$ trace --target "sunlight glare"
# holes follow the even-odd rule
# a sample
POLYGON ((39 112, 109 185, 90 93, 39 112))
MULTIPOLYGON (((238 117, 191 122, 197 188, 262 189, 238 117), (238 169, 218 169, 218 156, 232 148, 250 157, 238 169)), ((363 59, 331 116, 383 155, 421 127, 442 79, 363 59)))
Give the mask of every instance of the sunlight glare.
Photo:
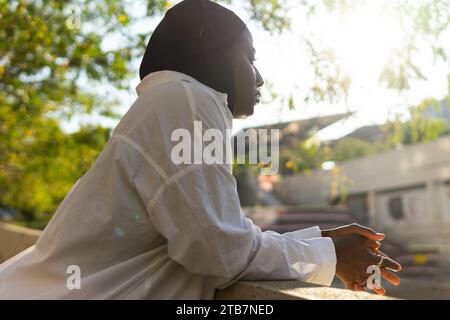
POLYGON ((339 20, 337 28, 334 29, 332 37, 332 47, 337 57, 347 70, 352 73, 355 80, 359 80, 363 79, 365 83, 369 82, 377 81, 380 74, 385 64, 392 55, 396 45, 401 39, 401 31, 399 26, 380 13, 380 8, 369 5, 356 12, 339 20))

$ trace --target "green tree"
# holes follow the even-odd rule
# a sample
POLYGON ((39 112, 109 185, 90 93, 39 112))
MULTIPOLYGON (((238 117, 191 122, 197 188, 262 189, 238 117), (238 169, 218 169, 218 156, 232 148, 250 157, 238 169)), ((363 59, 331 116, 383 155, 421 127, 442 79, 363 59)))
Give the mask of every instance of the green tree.
POLYGON ((86 1, 11 1, 0 0, 0 204, 18 209, 23 219, 30 223, 41 215, 52 212, 76 179, 83 174, 106 142, 105 128, 83 129, 75 135, 64 134, 59 125, 59 119, 68 119, 74 115, 99 113, 113 117, 114 101, 106 94, 102 95, 94 90, 106 82, 120 88, 125 87, 129 73, 126 65, 133 53, 129 43, 113 50, 102 49, 102 38, 112 32, 120 32, 125 23, 122 17, 127 15, 121 1, 102 1, 94 3, 86 1), (91 26, 99 25, 103 27, 89 29, 89 25, 70 24, 71 14, 81 21, 92 21, 91 26), (74 8, 80 8, 79 12, 70 11, 74 8), (86 139, 86 134, 92 138, 86 139))
POLYGON ((322 163, 330 159, 330 149, 328 146, 321 144, 314 133, 309 139, 299 140, 296 149, 292 149, 280 147, 280 173, 283 175, 287 175, 295 173, 309 173, 313 170, 321 167, 322 163))
POLYGON ((389 135, 389 145, 405 145, 422 142, 424 143, 432 141, 445 134, 450 133, 450 127, 447 121, 439 118, 427 116, 427 111, 433 111, 433 108, 437 113, 441 107, 441 104, 436 99, 426 99, 416 106, 409 107, 409 118, 407 121, 403 121, 398 117, 393 121, 387 122, 385 128, 389 135))
POLYGON ((343 138, 336 143, 331 149, 331 159, 334 161, 340 162, 373 154, 389 148, 389 146, 387 142, 370 143, 360 139, 354 138, 343 138))

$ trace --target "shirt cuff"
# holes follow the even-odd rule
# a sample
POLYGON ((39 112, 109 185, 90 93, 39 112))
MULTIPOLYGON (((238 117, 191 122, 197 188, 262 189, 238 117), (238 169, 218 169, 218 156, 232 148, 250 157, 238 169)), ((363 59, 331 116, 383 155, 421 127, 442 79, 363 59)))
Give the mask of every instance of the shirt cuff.
POLYGON ((291 232, 284 233, 283 235, 307 242, 313 247, 314 247, 318 257, 318 269, 311 278, 305 279, 305 281, 316 284, 330 286, 335 276, 337 260, 334 243, 330 237, 322 237, 320 227, 316 226, 314 227, 308 228, 291 232))
POLYGON ((289 236, 294 238, 298 240, 300 240, 312 238, 318 238, 322 237, 321 229, 317 226, 316 226, 308 228, 294 231, 290 232, 283 233, 283 236, 289 236))
POLYGON ((314 247, 318 257, 318 270, 314 274, 308 281, 309 282, 321 285, 330 286, 335 276, 337 259, 334 244, 331 238, 327 237, 320 237, 318 238, 314 238, 303 240, 307 242, 314 247))

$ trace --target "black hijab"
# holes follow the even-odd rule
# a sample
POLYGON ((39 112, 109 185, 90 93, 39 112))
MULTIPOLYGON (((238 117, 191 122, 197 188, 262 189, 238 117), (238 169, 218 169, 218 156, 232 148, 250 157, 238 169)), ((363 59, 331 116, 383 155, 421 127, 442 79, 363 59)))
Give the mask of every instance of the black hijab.
POLYGON ((235 89, 233 77, 233 70, 230 62, 226 55, 227 50, 232 46, 243 31, 247 29, 245 23, 233 12, 213 2, 206 0, 184 0, 167 11, 164 17, 152 34, 140 66, 140 76, 141 80, 150 73, 165 70, 177 71, 188 75, 219 92, 226 93, 228 97, 228 107, 233 113, 235 104, 235 89))

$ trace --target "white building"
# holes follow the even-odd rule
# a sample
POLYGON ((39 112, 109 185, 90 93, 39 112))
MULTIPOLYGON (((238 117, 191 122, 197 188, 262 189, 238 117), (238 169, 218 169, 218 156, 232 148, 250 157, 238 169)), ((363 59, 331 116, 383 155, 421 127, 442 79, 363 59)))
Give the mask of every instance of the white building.
POLYGON ((291 205, 300 204, 304 205, 325 204, 329 202, 332 182, 337 180, 348 194, 348 206, 354 211, 361 221, 387 233, 390 237, 407 245, 411 248, 423 248, 438 249, 444 259, 444 263, 450 266, 450 136, 446 136, 426 144, 410 145, 397 150, 391 150, 338 164, 340 173, 337 177, 336 171, 315 170, 311 175, 301 174, 286 176, 274 187, 274 192, 282 202, 291 205))

